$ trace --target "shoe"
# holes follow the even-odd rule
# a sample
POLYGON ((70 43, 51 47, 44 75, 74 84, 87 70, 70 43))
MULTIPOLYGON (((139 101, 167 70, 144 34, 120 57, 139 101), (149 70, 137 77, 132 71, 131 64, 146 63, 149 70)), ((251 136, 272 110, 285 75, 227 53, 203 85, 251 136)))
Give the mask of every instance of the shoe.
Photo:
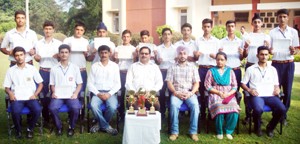
POLYGON ((22 135, 21 132, 16 132, 16 139, 22 139, 22 135))
POLYGON ((110 126, 109 127, 105 129, 105 132, 114 136, 118 134, 118 131, 110 126))
POLYGON ((232 138, 234 137, 230 134, 226 134, 226 137, 230 140, 234 139, 232 138))
POLYGON ((287 126, 288 124, 287 120, 285 119, 283 119, 282 122, 284 126, 287 126))
POLYGON ((62 136, 63 132, 62 134, 62 129, 58 129, 56 135, 58 136, 62 136))
POLYGON ((176 134, 171 134, 169 137, 169 138, 171 141, 175 141, 178 137, 178 135, 176 134))
POLYGON ((74 134, 74 129, 70 128, 69 127, 67 135, 68 137, 72 137, 74 134))
POLYGON ((245 118, 242 123, 243 124, 245 125, 249 123, 250 119, 249 117, 245 117, 245 118))
POLYGON ((273 130, 270 129, 268 125, 266 130, 267 132, 267 136, 272 137, 270 138, 274 137, 274 133, 273 130))
POLYGON ((196 134, 190 134, 191 139, 196 142, 199 141, 198 135, 196 134))
POLYGON ((217 137, 219 139, 223 139, 223 134, 218 134, 217 137))
POLYGON ((95 133, 99 131, 100 129, 98 124, 96 124, 90 128, 90 133, 95 133))
POLYGON ((33 131, 27 128, 27 132, 26 136, 28 139, 32 139, 33 137, 33 131))
POLYGON ((263 134, 261 130, 262 129, 258 129, 256 132, 256 135, 259 137, 261 137, 263 134))

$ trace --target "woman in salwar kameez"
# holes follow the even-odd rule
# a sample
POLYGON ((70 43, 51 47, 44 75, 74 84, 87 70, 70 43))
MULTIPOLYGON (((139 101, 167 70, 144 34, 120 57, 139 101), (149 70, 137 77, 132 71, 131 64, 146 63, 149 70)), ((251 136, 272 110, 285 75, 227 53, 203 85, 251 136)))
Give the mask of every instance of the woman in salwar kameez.
POLYGON ((227 139, 233 139, 232 134, 237 124, 238 119, 238 115, 240 108, 235 97, 235 95, 237 88, 237 83, 235 75, 232 69, 226 66, 227 57, 225 53, 221 52, 216 54, 216 58, 217 66, 211 68, 207 73, 205 80, 205 86, 209 94, 209 101, 208 105, 211 116, 215 121, 217 136, 218 139, 223 139, 223 125, 225 122, 225 131, 227 139))

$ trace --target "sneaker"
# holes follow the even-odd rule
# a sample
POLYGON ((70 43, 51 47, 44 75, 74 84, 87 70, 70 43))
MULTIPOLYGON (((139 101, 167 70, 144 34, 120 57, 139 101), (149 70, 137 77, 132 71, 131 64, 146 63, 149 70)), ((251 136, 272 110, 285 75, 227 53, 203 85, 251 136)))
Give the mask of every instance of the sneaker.
POLYGON ((33 137, 33 131, 28 128, 27 129, 27 133, 26 137, 29 139, 32 139, 33 137))
POLYGON ((69 128, 68 131, 67 135, 68 137, 72 137, 73 136, 75 132, 73 128, 69 128))
POLYGON ((171 141, 175 141, 178 137, 178 135, 176 134, 171 134, 169 137, 169 138, 171 141))
POLYGON ((267 130, 267 136, 272 137, 270 138, 274 137, 274 133, 272 129, 271 130, 267 124, 266 132, 267 130))
POLYGON ((226 134, 226 137, 230 140, 234 139, 233 138, 231 134, 226 134))
POLYGON ((109 127, 105 129, 105 132, 114 136, 118 134, 118 131, 110 126, 109 127))
POLYGON ((98 124, 96 124, 90 128, 90 133, 95 133, 99 131, 99 129, 100 129, 98 124))
POLYGON ((196 142, 199 141, 198 135, 196 134, 190 134, 191 139, 196 142))
POLYGON ((217 137, 219 139, 223 139, 223 134, 218 134, 217 137))

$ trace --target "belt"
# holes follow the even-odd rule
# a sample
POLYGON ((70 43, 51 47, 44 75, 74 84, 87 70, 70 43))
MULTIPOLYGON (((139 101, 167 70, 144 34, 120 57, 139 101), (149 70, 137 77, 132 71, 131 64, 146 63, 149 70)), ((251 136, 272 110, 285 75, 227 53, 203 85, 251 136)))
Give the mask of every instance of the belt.
POLYGON ((127 70, 120 70, 121 73, 127 73, 127 70))
POLYGON ((207 68, 208 69, 214 67, 210 65, 199 65, 199 68, 207 68))
POLYGON ((239 70, 241 68, 239 67, 234 67, 236 68, 232 68, 232 70, 239 70))
POLYGON ((86 71, 86 68, 80 68, 80 71, 86 71))
POLYGON ((246 64, 251 66, 251 65, 255 64, 253 63, 247 62, 246 64))
POLYGON ((165 72, 169 69, 159 69, 163 72, 165 72))
POLYGON ((50 72, 51 68, 44 68, 40 67, 40 70, 48 72, 50 72))
POLYGON ((272 60, 272 63, 278 63, 282 64, 287 63, 294 62, 294 60, 284 60, 280 61, 276 60, 272 60))
MULTIPOLYGON (((25 63, 32 65, 33 65, 33 61, 31 60, 25 63)), ((14 61, 9 62, 12 64, 10 65, 13 65, 18 64, 16 63, 18 62, 14 61)))

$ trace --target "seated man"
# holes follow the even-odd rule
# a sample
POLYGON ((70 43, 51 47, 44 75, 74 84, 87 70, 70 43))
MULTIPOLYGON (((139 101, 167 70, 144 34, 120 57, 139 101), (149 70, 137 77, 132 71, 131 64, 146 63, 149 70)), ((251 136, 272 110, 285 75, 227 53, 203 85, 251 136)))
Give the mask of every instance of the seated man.
POLYGON ((188 49, 184 46, 179 46, 177 49, 177 53, 178 61, 176 64, 172 65, 170 69, 168 69, 167 75, 166 79, 169 90, 172 92, 171 99, 170 111, 171 115, 171 134, 169 139, 173 141, 177 139, 179 132, 178 123, 178 119, 179 109, 184 101, 187 104, 191 111, 190 118, 190 126, 189 133, 191 137, 194 141, 199 141, 197 134, 198 123, 199 111, 200 113, 197 97, 195 94, 198 91, 200 79, 198 72, 195 66, 187 61, 188 53, 189 55, 188 49))
POLYGON ((5 91, 8 95, 11 103, 12 118, 15 126, 16 132, 16 137, 21 139, 21 116, 20 114, 25 105, 30 109, 31 113, 31 118, 28 122, 27 134, 27 138, 33 138, 33 130, 36 123, 41 113, 42 108, 37 100, 37 97, 41 90, 43 86, 43 80, 35 67, 26 63, 25 61, 26 53, 23 47, 17 47, 13 49, 12 54, 16 61, 16 65, 9 68, 6 74, 3 86, 5 87, 5 91), (39 85, 36 88, 36 82, 39 85))
POLYGON ((52 93, 52 97, 51 101, 49 105, 49 109, 53 117, 57 130, 57 135, 60 136, 62 135, 62 125, 59 116, 59 110, 63 104, 67 105, 69 109, 69 127, 67 135, 70 137, 74 135, 75 124, 78 118, 81 105, 78 96, 82 86, 82 80, 79 67, 69 62, 69 58, 71 50, 69 45, 63 44, 59 46, 59 54, 60 62, 55 66, 51 68, 50 75, 50 82, 49 82, 51 89, 52 93))
POLYGON ((91 100, 91 108, 93 113, 99 124, 96 129, 92 128, 91 132, 93 133, 99 130, 99 129, 113 135, 117 135, 118 131, 110 126, 109 123, 111 119, 114 115, 116 111, 118 103, 117 95, 116 94, 121 87, 119 68, 117 64, 109 60, 111 52, 109 46, 103 45, 98 48, 98 54, 101 59, 94 63, 91 67, 91 71, 89 75, 88 82, 88 89, 92 92, 93 96, 91 100), (106 109, 104 116, 100 107, 105 101, 107 109, 106 109))
POLYGON ((260 46, 257 50, 257 54, 258 62, 247 69, 244 77, 242 81, 242 88, 246 91, 250 93, 250 104, 253 108, 254 126, 256 133, 259 137, 262 136, 261 125, 261 117, 263 110, 264 105, 268 105, 272 109, 273 117, 269 123, 266 128, 267 130, 267 135, 272 138, 274 135, 273 131, 278 123, 282 118, 284 116, 286 111, 285 107, 281 101, 278 96, 280 92, 278 78, 276 69, 272 66, 266 63, 269 57, 269 51, 268 47, 264 46, 260 46), (248 81, 250 87, 247 86, 248 81))
MULTIPOLYGON (((159 91, 162 87, 163 83, 162 76, 158 66, 150 61, 151 53, 151 49, 145 46, 139 49, 139 61, 132 64, 128 70, 126 78, 126 82, 125 86, 127 90, 132 90, 136 92, 141 88, 142 88, 148 92, 153 90, 154 91, 159 92, 159 91)), ((154 106, 156 110, 160 109, 159 103, 157 100, 154 106)), ((134 105, 135 109, 137 109, 137 107, 138 101, 136 101, 134 105)), ((146 107, 149 108, 150 104, 147 100, 146 103, 146 107)))

